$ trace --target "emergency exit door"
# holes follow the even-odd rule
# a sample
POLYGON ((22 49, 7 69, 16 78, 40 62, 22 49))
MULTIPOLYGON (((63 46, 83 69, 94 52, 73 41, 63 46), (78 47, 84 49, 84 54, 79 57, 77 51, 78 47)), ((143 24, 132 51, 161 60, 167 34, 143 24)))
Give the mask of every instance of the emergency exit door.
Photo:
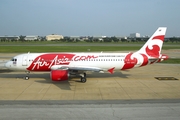
POLYGON ((22 64, 23 66, 27 66, 28 60, 28 56, 23 56, 22 60, 22 64))

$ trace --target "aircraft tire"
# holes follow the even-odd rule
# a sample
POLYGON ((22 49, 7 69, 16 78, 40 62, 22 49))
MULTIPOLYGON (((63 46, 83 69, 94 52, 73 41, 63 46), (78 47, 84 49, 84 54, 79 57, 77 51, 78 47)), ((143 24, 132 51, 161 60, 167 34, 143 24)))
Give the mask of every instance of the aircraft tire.
POLYGON ((28 80, 29 78, 29 76, 25 76, 25 78, 23 79, 28 80))
POLYGON ((86 77, 81 77, 81 82, 84 83, 86 82, 86 77))

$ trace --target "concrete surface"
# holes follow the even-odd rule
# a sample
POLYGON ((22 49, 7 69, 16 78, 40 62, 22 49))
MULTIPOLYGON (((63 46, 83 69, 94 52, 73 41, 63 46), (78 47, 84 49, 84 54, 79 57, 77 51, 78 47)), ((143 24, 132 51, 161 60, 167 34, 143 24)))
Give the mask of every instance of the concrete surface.
POLYGON ((109 101, 103 101, 103 105, 101 101, 90 101, 86 102, 82 101, 74 101, 68 102, 62 101, 64 102, 58 101, 21 101, 15 102, 17 101, 12 101, 0 102, 0 119, 3 120, 57 120, 61 119, 74 120, 126 120, 179 120, 180 116, 180 101, 178 100, 152 100, 148 101, 146 100, 142 100, 120 101, 122 100, 115 101, 111 101, 107 100, 109 101))
POLYGON ((70 78, 69 81, 59 82, 53 82, 50 80, 49 73, 44 73, 39 72, 31 73, 29 81, 22 78, 26 75, 25 72, 18 72, 2 70, 0 72, 0 100, 121 100, 126 99, 124 100, 141 99, 175 99, 180 98, 180 80, 163 80, 159 81, 153 77, 174 77, 180 79, 180 64, 153 64, 155 65, 144 66, 146 67, 137 68, 125 71, 117 72, 112 75, 108 73, 97 73, 87 74, 87 82, 83 83, 79 82, 79 78, 70 78))

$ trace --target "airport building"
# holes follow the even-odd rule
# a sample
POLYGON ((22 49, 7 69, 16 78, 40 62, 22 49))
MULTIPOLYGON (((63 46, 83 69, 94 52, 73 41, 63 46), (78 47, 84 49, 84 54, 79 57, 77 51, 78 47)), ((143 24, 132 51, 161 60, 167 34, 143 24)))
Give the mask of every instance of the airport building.
POLYGON ((18 36, 0 36, 0 40, 2 41, 5 40, 3 41, 10 40, 19 40, 21 38, 18 36))
POLYGON ((51 35, 47 35, 46 38, 47 41, 55 40, 59 40, 65 38, 61 35, 57 35, 53 34, 51 35))
POLYGON ((38 40, 38 36, 27 36, 23 39, 26 40, 38 40))
POLYGON ((130 38, 139 38, 140 37, 140 33, 131 33, 130 36, 130 38))

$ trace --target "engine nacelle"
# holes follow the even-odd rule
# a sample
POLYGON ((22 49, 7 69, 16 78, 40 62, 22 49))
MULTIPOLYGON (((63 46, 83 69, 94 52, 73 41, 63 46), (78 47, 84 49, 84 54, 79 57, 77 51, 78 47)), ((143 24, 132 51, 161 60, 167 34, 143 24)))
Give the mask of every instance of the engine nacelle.
POLYGON ((68 74, 68 70, 52 70, 50 75, 53 82, 54 81, 61 81, 68 80, 69 75, 68 74))

